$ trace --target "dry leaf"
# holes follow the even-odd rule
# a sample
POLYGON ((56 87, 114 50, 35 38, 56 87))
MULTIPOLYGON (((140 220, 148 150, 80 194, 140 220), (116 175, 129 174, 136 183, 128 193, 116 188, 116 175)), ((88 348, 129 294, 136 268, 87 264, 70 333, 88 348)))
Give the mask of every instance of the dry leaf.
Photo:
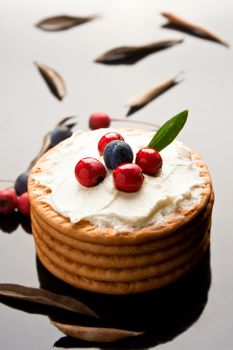
POLYGON ((195 36, 201 38, 209 40, 223 45, 227 47, 229 47, 229 46, 226 42, 221 39, 216 35, 208 30, 200 26, 187 21, 171 13, 167 12, 163 12, 162 15, 163 16, 169 20, 170 21, 161 27, 166 28, 173 29, 181 31, 195 36))
POLYGON ((70 129, 71 129, 77 124, 76 122, 72 122, 70 123, 71 120, 75 118, 75 116, 69 116, 65 117, 58 122, 56 126, 57 127, 61 126, 65 126, 70 129))
POLYGON ((39 304, 56 307, 62 309, 82 314, 87 316, 98 317, 93 310, 92 310, 87 306, 81 302, 73 298, 66 296, 56 294, 48 291, 44 289, 27 287, 25 286, 14 284, 0 284, 0 296, 3 296, 11 298, 23 300, 34 303, 39 304))
POLYGON ((160 41, 148 44, 137 46, 124 46, 115 48, 108 51, 96 58, 94 62, 100 63, 109 64, 134 64, 148 55, 162 50, 183 42, 183 38, 178 40, 172 40, 160 41))
POLYGON ((129 116, 137 111, 142 108, 157 97, 159 96, 166 91, 176 85, 182 80, 178 79, 180 78, 180 74, 167 80, 159 84, 157 84, 153 86, 146 91, 141 93, 138 95, 131 98, 126 102, 126 106, 130 107, 127 113, 127 116, 129 116))
POLYGON ((89 16, 77 17, 65 15, 61 15, 59 16, 49 17, 42 20, 36 24, 36 27, 45 31, 60 31, 69 29, 75 26, 77 26, 88 22, 93 20, 97 18, 99 16, 93 15, 89 16))
MULTIPOLYGON (((27 170, 30 171, 40 157, 51 148, 51 131, 47 133, 46 133, 43 139, 41 148, 36 156, 30 163, 27 170)), ((74 116, 63 117, 57 124, 56 127, 62 126, 66 126, 67 128, 72 129, 76 124, 76 122, 71 122, 72 119, 76 117, 74 116)))
POLYGON ((144 332, 139 332, 120 329, 112 328, 90 327, 67 324, 64 324, 56 322, 52 322, 57 328, 65 334, 69 336, 87 341, 94 342, 112 342, 129 337, 133 337, 138 336, 144 334, 144 332))
POLYGON ((51 146, 50 145, 50 141, 51 132, 47 132, 43 138, 41 149, 39 151, 37 155, 30 163, 27 170, 30 171, 37 161, 43 154, 49 150, 51 146))
POLYGON ((66 89, 64 81, 60 74, 53 69, 43 64, 35 62, 35 64, 43 77, 45 80, 50 90, 54 95, 56 97, 60 100, 61 100, 65 97, 66 93, 66 89))

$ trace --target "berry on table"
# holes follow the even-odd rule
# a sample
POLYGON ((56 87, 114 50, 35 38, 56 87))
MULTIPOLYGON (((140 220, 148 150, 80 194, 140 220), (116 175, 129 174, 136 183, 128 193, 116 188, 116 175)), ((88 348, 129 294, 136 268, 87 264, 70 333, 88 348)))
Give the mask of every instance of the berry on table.
POLYGON ((26 233, 30 233, 31 235, 32 231, 32 228, 30 216, 24 215, 19 215, 19 222, 21 226, 26 233))
POLYGON ((98 145, 98 150, 100 155, 103 155, 106 145, 110 142, 116 140, 120 140, 124 141, 124 138, 117 132, 110 132, 106 134, 99 140, 98 145))
POLYGON ((112 169, 123 163, 131 163, 133 160, 133 152, 131 148, 125 141, 120 140, 116 140, 108 143, 104 151, 104 160, 107 168, 112 169))
POLYGON ((1 215, 0 213, 0 232, 2 231, 6 233, 11 233, 15 231, 18 227, 20 222, 19 218, 20 216, 18 211, 14 210, 13 212, 6 215, 1 215))
POLYGON ((126 163, 120 165, 114 169, 113 174, 114 183, 116 188, 121 191, 126 192, 134 192, 138 191, 141 187, 143 183, 144 179, 141 168, 136 164, 132 163, 126 163))
POLYGON ((25 173, 20 174, 17 178, 14 185, 15 191, 18 196, 26 192, 27 192, 27 188, 28 180, 29 173, 27 172, 23 172, 25 173))
POLYGON ((105 113, 101 112, 95 112, 91 114, 89 118, 89 126, 91 130, 93 130, 101 128, 105 128, 109 127, 111 120, 109 116, 105 113))
POLYGON ((86 187, 90 187, 98 185, 101 181, 103 181, 106 175, 106 170, 103 164, 98 160, 94 158, 90 157, 87 157, 82 159, 76 164, 75 169, 75 174, 76 178, 80 184, 86 187))
POLYGON ((18 206, 18 199, 16 194, 13 190, 7 189, 0 191, 0 214, 10 214, 14 212, 14 211, 18 206))
POLYGON ((62 141, 72 136, 72 132, 69 127, 63 126, 58 126, 51 132, 51 136, 50 143, 52 147, 53 147, 62 141))
POLYGON ((137 152, 135 161, 137 165, 139 165, 142 170, 145 174, 152 175, 156 175, 159 170, 161 169, 162 165, 162 160, 161 156, 159 152, 152 148, 146 147, 144 147, 137 152))
POLYGON ((27 216, 30 216, 30 204, 29 199, 28 192, 27 192, 23 193, 23 194, 19 196, 18 201, 18 208, 21 213, 27 216))

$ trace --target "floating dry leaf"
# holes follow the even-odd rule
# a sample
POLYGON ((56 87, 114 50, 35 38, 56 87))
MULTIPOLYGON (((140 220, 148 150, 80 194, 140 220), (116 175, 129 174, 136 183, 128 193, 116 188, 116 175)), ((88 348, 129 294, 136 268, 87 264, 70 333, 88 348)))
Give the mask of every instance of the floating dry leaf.
POLYGON ((0 284, 0 296, 3 296, 11 298, 23 300, 34 303, 39 304, 56 307, 62 309, 82 314, 83 315, 94 317, 98 317, 94 311, 87 306, 81 302, 73 298, 66 296, 53 293, 46 290, 45 289, 28 287, 20 285, 14 284, 0 284))
MULTIPOLYGON (((30 171, 39 158, 46 152, 51 148, 51 131, 45 134, 43 138, 42 145, 38 153, 35 158, 31 161, 28 167, 28 171, 30 171)), ((56 127, 62 126, 66 126, 67 128, 72 129, 76 124, 76 122, 71 122, 72 119, 76 117, 74 116, 68 116, 63 118, 57 123, 56 127)))
POLYGON ((176 40, 170 40, 160 41, 143 45, 137 46, 123 46, 112 49, 106 52, 95 59, 95 63, 112 64, 134 64, 148 55, 168 48, 183 42, 183 39, 176 40))
POLYGON ((178 30, 195 36, 201 38, 215 42, 224 45, 224 46, 229 47, 229 45, 224 41, 216 35, 208 30, 198 25, 192 23, 171 13, 167 12, 163 12, 162 15, 163 16, 168 19, 169 22, 161 26, 164 28, 166 28, 178 30))
POLYGON ((138 95, 131 98, 126 102, 126 106, 130 107, 127 113, 127 117, 131 115, 137 111, 142 108, 157 97, 179 83, 182 80, 178 78, 182 75, 178 75, 173 77, 159 84, 157 84, 151 87, 146 91, 141 93, 138 95))
POLYGON ((92 327, 80 326, 78 325, 64 324, 56 322, 52 322, 55 326, 65 334, 69 336, 87 341, 94 342, 112 342, 129 337, 133 337, 138 336, 144 334, 144 332, 131 331, 127 330, 112 328, 92 327))
POLYGON ((36 156, 30 163, 27 170, 30 171, 37 161, 43 154, 49 150, 51 146, 50 147, 51 139, 51 132, 49 132, 45 134, 43 138, 42 145, 37 155, 36 156))
POLYGON ((88 16, 76 16, 62 15, 58 15, 60 16, 55 16, 46 18, 42 20, 36 24, 36 27, 45 31, 59 31, 66 30, 71 28, 91 21, 97 18, 99 16, 94 15, 88 16))
MULTIPOLYGON (((46 133, 43 138, 42 145, 38 153, 35 158, 31 161, 28 167, 28 171, 30 171, 39 158, 52 147, 51 144, 51 131, 50 131, 46 133)), ((63 118, 57 123, 55 127, 64 126, 68 128, 68 129, 72 129, 77 123, 75 122, 71 122, 72 119, 76 117, 74 116, 69 116, 63 118)))
POLYGON ((76 122, 72 122, 70 123, 71 120, 75 118, 75 116, 68 116, 63 118, 57 123, 56 127, 62 126, 66 126, 67 128, 71 129, 77 124, 76 122))
POLYGON ((54 95, 56 97, 60 100, 61 100, 65 97, 66 93, 66 89, 64 81, 60 74, 53 69, 43 64, 35 62, 35 64, 37 67, 42 76, 45 80, 50 90, 54 95))

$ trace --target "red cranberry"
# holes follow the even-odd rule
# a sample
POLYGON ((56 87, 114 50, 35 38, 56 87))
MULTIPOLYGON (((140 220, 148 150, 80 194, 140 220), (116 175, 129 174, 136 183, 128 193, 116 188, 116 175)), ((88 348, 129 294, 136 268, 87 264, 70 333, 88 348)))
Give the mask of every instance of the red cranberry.
POLYGON ((143 172, 149 175, 155 175, 162 166, 162 159, 159 153, 159 152, 152 148, 146 147, 144 147, 137 152, 135 161, 141 168, 143 172))
POLYGON ((136 164, 132 163, 124 163, 115 168, 113 172, 113 175, 115 186, 118 190, 125 192, 135 192, 139 190, 142 185, 144 178, 141 168, 136 164))
POLYGON ((8 214, 13 213, 13 212, 18 206, 18 198, 16 194, 13 190, 7 189, 5 189, 0 191, 0 214, 8 214))
POLYGON ((27 216, 30 216, 30 204, 29 199, 28 192, 27 192, 23 193, 23 194, 19 196, 18 201, 18 208, 21 213, 27 216))
POLYGON ((98 160, 94 158, 90 157, 87 157, 82 159, 76 164, 75 169, 75 174, 76 178, 80 184, 86 187, 91 187, 99 184, 105 178, 106 174, 106 170, 103 164, 98 160))
POLYGON ((116 140, 120 140, 124 141, 124 139, 119 133, 115 132, 110 132, 106 134, 99 140, 98 146, 98 150, 100 155, 103 155, 106 145, 110 142, 116 140))
POLYGON ((89 118, 89 125, 90 129, 94 130, 97 129, 101 128, 105 128, 109 127, 110 123, 110 118, 106 113, 100 112, 95 112, 94 114, 93 112, 89 118))

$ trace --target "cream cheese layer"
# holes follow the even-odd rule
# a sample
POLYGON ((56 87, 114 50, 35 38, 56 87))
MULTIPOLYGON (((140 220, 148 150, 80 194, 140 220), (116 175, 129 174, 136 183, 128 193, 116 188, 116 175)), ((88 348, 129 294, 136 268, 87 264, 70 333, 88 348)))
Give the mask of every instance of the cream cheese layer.
POLYGON ((117 190, 114 186, 111 170, 107 170, 107 175, 103 182, 96 186, 90 188, 84 187, 77 182, 74 172, 75 165, 82 157, 95 157, 104 163, 103 157, 99 155, 97 147, 99 139, 109 131, 118 131, 132 148, 135 156, 140 148, 147 146, 154 133, 148 131, 124 129, 117 130, 113 129, 100 129, 94 131, 84 132, 78 131, 70 138, 62 142, 44 157, 44 161, 40 163, 41 172, 37 173, 34 178, 38 184, 48 187, 52 191, 46 195, 38 193, 39 200, 47 203, 58 213, 69 218, 71 223, 76 223, 83 219, 87 220, 99 228, 112 227, 116 232, 129 231, 143 228, 153 224, 163 225, 171 213, 179 214, 183 210, 188 210, 200 203, 202 196, 202 190, 205 185, 205 178, 200 175, 202 170, 192 155, 192 151, 181 142, 174 141, 160 153, 164 161, 162 169, 156 176, 145 175, 144 182, 140 190, 134 193, 125 193, 117 190))

